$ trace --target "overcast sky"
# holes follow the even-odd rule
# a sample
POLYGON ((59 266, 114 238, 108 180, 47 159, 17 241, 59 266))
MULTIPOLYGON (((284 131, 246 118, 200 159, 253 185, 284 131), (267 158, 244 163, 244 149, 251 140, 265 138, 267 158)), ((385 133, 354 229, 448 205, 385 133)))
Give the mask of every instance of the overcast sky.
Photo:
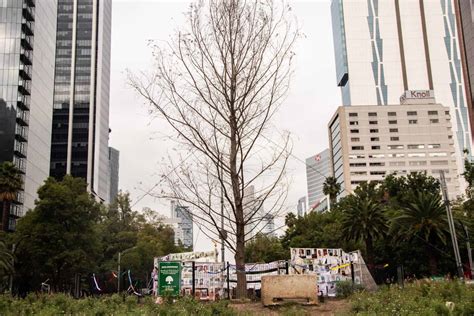
MULTIPOLYGON (((163 122, 151 119, 148 113, 149 107, 127 86, 125 70, 129 69, 135 72, 148 69, 152 66, 151 49, 146 45, 150 39, 168 41, 174 30, 185 22, 183 14, 191 1, 165 1, 113 0, 112 51, 110 121, 111 132, 110 145, 120 151, 120 166, 119 189, 130 192, 136 211, 148 206, 166 216, 170 216, 169 201, 160 201, 143 194, 158 182, 161 169, 160 163, 172 150, 173 144, 162 137, 169 131, 163 122)), ((306 195, 305 159, 323 150, 328 147, 327 122, 341 102, 340 92, 336 84, 330 8, 330 0, 294 1, 290 3, 305 37, 300 39, 295 49, 296 55, 295 73, 291 85, 290 92, 278 115, 276 123, 280 128, 291 132, 294 147, 288 170, 292 178, 287 205, 295 211, 298 198, 306 195)), ((195 250, 210 250, 210 244, 195 226, 195 250)))

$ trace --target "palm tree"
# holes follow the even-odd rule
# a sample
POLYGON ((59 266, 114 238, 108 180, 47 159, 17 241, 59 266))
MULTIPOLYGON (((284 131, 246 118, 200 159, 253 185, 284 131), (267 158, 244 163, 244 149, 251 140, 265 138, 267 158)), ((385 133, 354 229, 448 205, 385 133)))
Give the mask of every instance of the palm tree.
POLYGON ((0 199, 3 203, 2 223, 2 227, 3 231, 7 231, 9 226, 9 214, 10 216, 9 208, 10 202, 16 198, 16 194, 22 189, 23 183, 20 170, 16 168, 14 164, 10 162, 5 162, 0 165, 0 199))
POLYGON ((325 179, 325 181, 323 185, 323 192, 325 195, 329 195, 330 200, 331 204, 335 203, 337 197, 341 191, 341 184, 336 181, 338 180, 334 177, 330 176, 325 179))
POLYGON ((11 253, 8 249, 5 243, 5 242, 0 240, 0 281, 3 276, 8 274, 12 271, 13 267, 12 265, 13 257, 11 253))
POLYGON ((398 237, 407 241, 413 240, 416 238, 422 238, 425 242, 425 247, 426 255, 429 261, 430 273, 433 275, 437 273, 437 259, 433 252, 432 245, 440 242, 446 245, 446 237, 449 228, 445 208, 441 201, 441 197, 437 194, 421 192, 413 196, 413 200, 400 210, 399 215, 392 219, 391 230, 398 233, 398 237))
POLYGON ((345 206, 343 210, 342 230, 346 240, 358 241, 362 241, 365 243, 367 262, 370 269, 373 265, 373 252, 374 254, 373 244, 376 239, 384 236, 388 228, 387 221, 382 204, 378 201, 368 196, 361 196, 356 194, 347 197, 344 203, 345 206))

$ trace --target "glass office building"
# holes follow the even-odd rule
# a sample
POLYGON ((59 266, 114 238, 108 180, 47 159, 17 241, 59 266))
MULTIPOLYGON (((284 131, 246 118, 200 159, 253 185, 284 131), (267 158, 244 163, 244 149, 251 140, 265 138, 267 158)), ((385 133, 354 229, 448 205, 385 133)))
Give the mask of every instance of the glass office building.
POLYGON ((49 175, 49 162, 51 119, 51 108, 53 92, 56 18, 56 3, 52 1, 18 0, 1 0, 0 5, 0 162, 11 161, 17 166, 23 175, 24 186, 10 206, 8 223, 2 227, 7 230, 14 230, 17 218, 23 215, 25 210, 33 207, 37 189, 49 175))
POLYGON ((104 202, 109 202, 109 168, 108 164, 109 158, 108 136, 109 132, 109 95, 110 73, 111 11, 111 0, 59 0, 57 24, 55 90, 53 108, 53 121, 51 159, 51 176, 60 179, 66 174, 83 178, 87 181, 89 190, 104 202))

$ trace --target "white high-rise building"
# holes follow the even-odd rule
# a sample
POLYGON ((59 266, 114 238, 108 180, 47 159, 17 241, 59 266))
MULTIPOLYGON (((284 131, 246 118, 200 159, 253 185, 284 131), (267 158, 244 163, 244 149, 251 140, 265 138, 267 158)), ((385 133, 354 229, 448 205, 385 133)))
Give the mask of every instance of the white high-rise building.
POLYGON ((306 175, 307 179, 308 201, 308 210, 310 211, 319 205, 323 200, 325 196, 323 192, 323 186, 325 181, 327 177, 331 176, 329 149, 327 149, 319 153, 306 159, 306 175))
POLYGON ((400 103, 399 98, 407 90, 426 90, 433 91, 437 102, 449 108, 453 132, 458 170, 463 170, 463 150, 467 149, 472 154, 471 130, 468 111, 470 96, 466 92, 465 81, 467 77, 467 72, 462 62, 460 38, 456 14, 455 0, 333 0, 332 5, 333 28, 337 75, 337 83, 341 88, 343 105, 395 105, 400 103))
POLYGON ((336 180, 342 187, 341 197, 353 191, 361 182, 376 181, 383 181, 384 177, 393 173, 403 176, 413 172, 425 172, 429 175, 438 178, 441 169, 445 174, 446 182, 450 199, 455 199, 462 193, 460 183, 460 176, 456 165, 455 142, 452 127, 452 121, 449 108, 436 103, 433 98, 428 97, 420 100, 412 99, 405 99, 401 105, 389 105, 381 107, 374 105, 351 107, 339 107, 332 118, 328 126, 328 130, 330 137, 331 159, 336 180))

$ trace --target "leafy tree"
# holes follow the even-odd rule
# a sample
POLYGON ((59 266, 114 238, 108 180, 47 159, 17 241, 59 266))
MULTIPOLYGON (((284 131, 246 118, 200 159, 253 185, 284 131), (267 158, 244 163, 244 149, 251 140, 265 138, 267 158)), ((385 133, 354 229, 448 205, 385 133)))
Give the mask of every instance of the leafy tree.
POLYGON ((367 262, 369 266, 373 266, 374 262, 374 241, 379 238, 385 236, 388 227, 387 220, 382 203, 379 199, 380 192, 377 188, 377 185, 373 183, 364 183, 356 189, 353 195, 345 197, 341 203, 343 206, 342 230, 345 239, 356 241, 363 241, 365 246, 367 262))
POLYGON ((441 198, 438 194, 426 193, 418 193, 413 201, 401 209, 399 215, 392 219, 391 228, 394 233, 401 239, 407 241, 411 241, 417 238, 422 238, 426 244, 425 249, 425 254, 429 261, 429 265, 431 274, 437 274, 437 261, 433 246, 439 244, 446 244, 446 235, 448 232, 448 227, 445 209, 441 202, 441 198))
POLYGON ((153 266, 153 258, 159 256, 183 251, 184 249, 174 244, 174 232, 172 228, 163 224, 161 218, 157 213, 150 209, 145 209, 141 214, 130 207, 132 203, 128 192, 119 192, 116 199, 104 213, 100 225, 104 257, 100 264, 100 268, 101 272, 115 271, 117 269, 118 257, 118 253, 122 251, 121 261, 122 271, 131 270, 134 280, 142 281, 140 285, 145 286, 148 282, 153 266))
POLYGON ((13 258, 13 257, 5 242, 6 241, 0 240, 0 281, 6 277, 6 276, 11 274, 13 270, 12 262, 13 258))
POLYGON ((247 243, 245 256, 246 258, 246 262, 258 263, 259 262, 271 262, 279 260, 283 260, 288 259, 289 255, 289 250, 284 248, 283 247, 278 237, 265 235, 259 233, 249 242, 247 243))
POLYGON ((418 193, 425 192, 429 192, 435 194, 440 192, 440 185, 439 180, 426 174, 426 172, 412 172, 405 176, 398 176, 395 174, 388 175, 381 184, 381 188, 387 195, 385 196, 392 206, 392 207, 396 208, 407 205, 415 198, 418 193))
POLYGON ((35 208, 19 220, 14 242, 18 245, 16 266, 24 284, 22 286, 37 289, 42 281, 49 279, 51 284, 56 291, 69 289, 75 274, 86 274, 94 271, 101 256, 100 241, 97 228, 101 207, 87 191, 87 185, 83 179, 66 176, 61 182, 50 177, 39 189, 35 208))
POLYGON ((341 191, 341 184, 337 182, 337 178, 331 176, 326 178, 324 183, 323 186, 323 192, 325 195, 329 195, 331 205, 334 205, 336 201, 337 197, 341 191))
POLYGON ((9 215, 10 217, 9 208, 10 204, 15 198, 17 193, 22 189, 23 183, 20 170, 16 168, 14 164, 10 162, 3 162, 0 166, 0 200, 3 204, 2 219, 2 231, 9 231, 9 215))
POLYGON ((297 218, 293 213, 287 214, 285 222, 288 228, 281 240, 284 249, 289 252, 289 247, 306 247, 311 248, 315 247, 342 248, 348 250, 359 249, 357 242, 344 240, 343 236, 341 223, 342 217, 342 211, 336 207, 330 212, 323 213, 315 212, 311 212, 305 216, 297 218))

